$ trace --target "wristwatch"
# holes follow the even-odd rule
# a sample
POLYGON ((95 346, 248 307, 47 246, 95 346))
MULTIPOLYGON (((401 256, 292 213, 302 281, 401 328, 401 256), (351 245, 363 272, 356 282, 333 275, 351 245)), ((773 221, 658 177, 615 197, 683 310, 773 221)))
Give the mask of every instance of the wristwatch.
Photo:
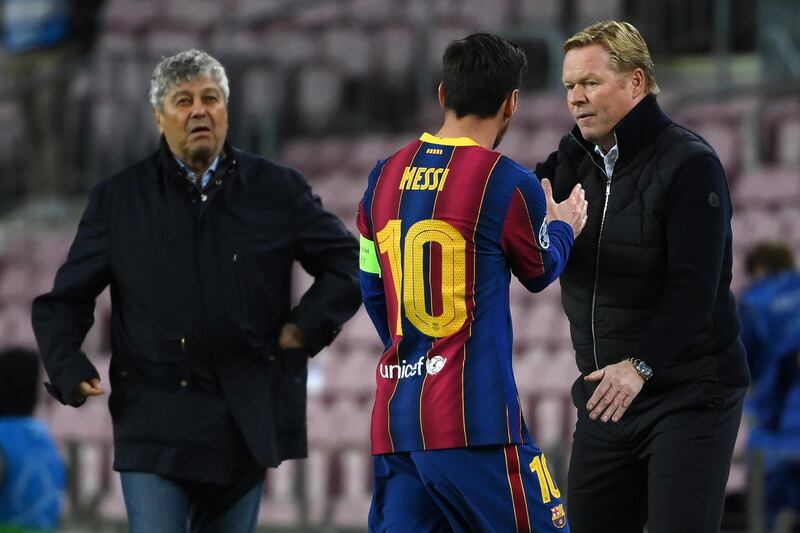
POLYGON ((640 359, 631 357, 627 360, 629 360, 638 374, 645 382, 652 378, 653 374, 652 368, 640 359))

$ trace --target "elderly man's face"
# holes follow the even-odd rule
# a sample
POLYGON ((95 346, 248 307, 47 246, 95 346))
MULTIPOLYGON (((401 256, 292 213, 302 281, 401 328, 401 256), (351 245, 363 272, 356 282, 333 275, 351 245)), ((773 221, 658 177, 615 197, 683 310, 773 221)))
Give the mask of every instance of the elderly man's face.
POLYGON ((170 148, 175 155, 195 172, 204 171, 221 151, 227 133, 228 123, 228 113, 222 90, 212 78, 201 77, 190 81, 185 81, 173 86, 169 87, 163 101, 163 110, 155 109, 157 123, 160 131, 165 137, 170 148))
POLYGON ((630 73, 619 73, 613 69, 607 50, 597 43, 569 50, 564 57, 562 74, 563 82, 567 90, 568 107, 585 139, 599 145, 606 151, 614 146, 613 132, 616 125, 645 95, 643 74, 640 68, 630 73))

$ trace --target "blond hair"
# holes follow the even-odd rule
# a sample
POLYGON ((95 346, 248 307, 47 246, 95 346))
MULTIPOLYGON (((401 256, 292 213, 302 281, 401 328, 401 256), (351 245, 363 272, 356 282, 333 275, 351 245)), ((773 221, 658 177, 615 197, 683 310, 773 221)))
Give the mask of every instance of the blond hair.
POLYGON ((644 72, 648 94, 657 95, 660 91, 654 76, 654 64, 645 40, 634 26, 629 23, 608 20, 593 24, 575 34, 566 41, 563 47, 565 53, 573 49, 580 48, 594 44, 598 44, 607 50, 613 68, 619 73, 630 72, 640 67, 644 72))

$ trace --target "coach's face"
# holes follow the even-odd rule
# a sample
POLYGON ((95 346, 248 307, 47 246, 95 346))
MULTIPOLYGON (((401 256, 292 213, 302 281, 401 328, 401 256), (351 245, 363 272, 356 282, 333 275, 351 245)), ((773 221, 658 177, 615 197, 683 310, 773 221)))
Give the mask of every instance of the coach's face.
POLYGON ((606 49, 597 43, 586 46, 572 49, 567 52, 564 59, 562 75, 564 85, 567 90, 567 100, 569 109, 583 137, 587 140, 601 146, 606 151, 615 145, 614 130, 617 124, 645 96, 643 71, 639 69, 626 73, 619 73, 613 67, 606 49))
POLYGON ((157 123, 160 131, 165 137, 170 148, 175 155, 195 172, 206 170, 221 151, 228 130, 228 113, 222 90, 212 78, 202 77, 189 81, 185 81, 168 88, 163 101, 163 109, 155 109, 157 123))

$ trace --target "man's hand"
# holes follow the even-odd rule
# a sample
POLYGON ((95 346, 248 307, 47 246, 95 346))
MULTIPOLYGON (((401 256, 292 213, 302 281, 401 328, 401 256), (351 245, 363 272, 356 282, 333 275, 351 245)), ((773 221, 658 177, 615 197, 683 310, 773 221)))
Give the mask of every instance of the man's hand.
POLYGON ((281 349, 300 348, 304 348, 304 339, 303 332, 295 325, 291 323, 285 323, 279 334, 278 345, 281 349))
POLYGON ((556 203, 553 197, 552 186, 548 178, 541 179, 541 184, 544 191, 547 204, 547 211, 546 220, 548 223, 554 220, 559 220, 568 224, 572 227, 575 239, 578 237, 586 223, 588 203, 585 199, 585 191, 580 184, 576 184, 571 192, 569 197, 560 203, 556 203))
POLYGON ((626 360, 610 365, 587 375, 584 379, 588 381, 600 382, 587 404, 590 418, 595 421, 598 417, 604 422, 611 421, 615 422, 619 421, 643 387, 644 380, 636 371, 630 361, 626 360))
POLYGON ((81 401, 90 396, 98 396, 103 395, 105 391, 100 384, 100 378, 93 378, 90 380, 81 382, 75 390, 73 396, 76 401, 81 401))

